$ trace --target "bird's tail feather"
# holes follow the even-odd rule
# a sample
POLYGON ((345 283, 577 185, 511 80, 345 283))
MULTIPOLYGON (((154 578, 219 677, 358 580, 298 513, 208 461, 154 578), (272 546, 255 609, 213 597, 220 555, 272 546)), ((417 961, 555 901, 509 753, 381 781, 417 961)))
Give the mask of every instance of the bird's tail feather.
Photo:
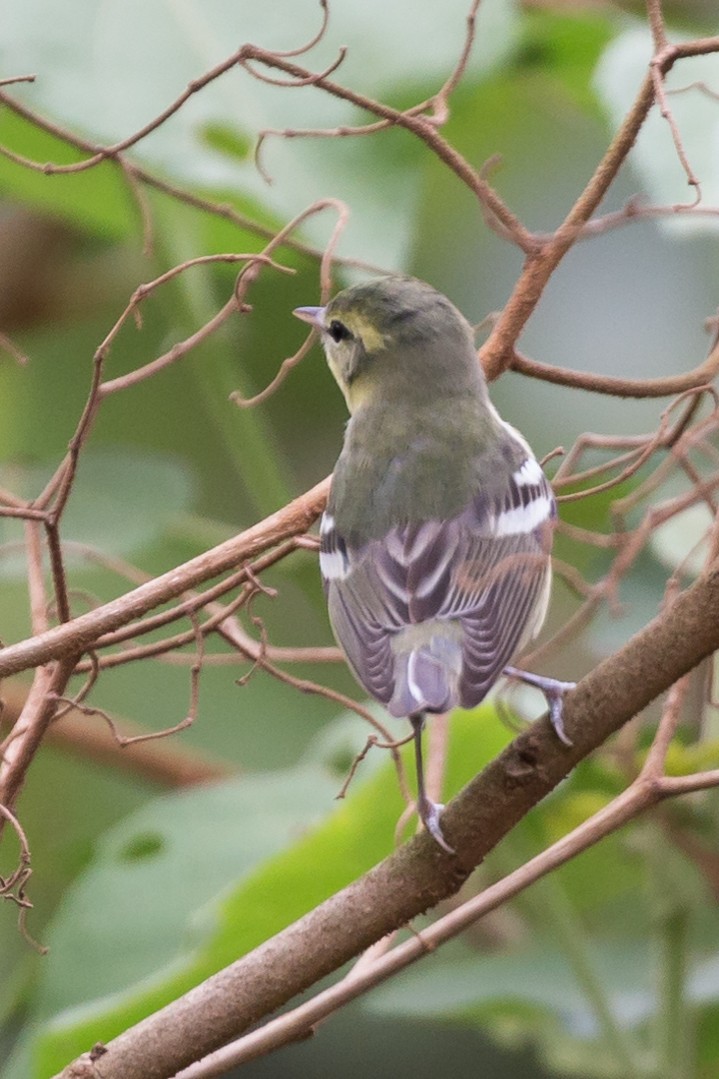
POLYGON ((434 639, 428 644, 397 655, 395 667, 395 684, 394 693, 387 709, 396 717, 405 717, 420 712, 444 713, 452 709, 458 702, 457 686, 461 663, 461 650, 456 642, 443 639, 434 639))

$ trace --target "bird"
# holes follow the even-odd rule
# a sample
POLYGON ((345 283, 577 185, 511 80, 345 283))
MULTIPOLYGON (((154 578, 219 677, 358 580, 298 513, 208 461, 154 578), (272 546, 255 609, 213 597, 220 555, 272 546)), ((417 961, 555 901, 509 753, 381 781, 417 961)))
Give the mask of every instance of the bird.
POLYGON ((552 580, 551 549, 557 511, 551 486, 525 438, 499 415, 490 400, 468 321, 447 297, 423 281, 404 275, 387 275, 345 288, 324 306, 296 308, 293 314, 317 330, 331 370, 351 412, 320 527, 320 566, 332 630, 358 683, 394 717, 409 719, 414 737, 417 778, 417 812, 426 829, 444 851, 454 853, 440 825, 442 807, 425 792, 421 735, 428 715, 477 706, 503 674, 523 679, 545 691, 556 732, 567 743, 561 716, 562 693, 571 685, 509 667, 510 661, 540 630, 547 611, 552 580))

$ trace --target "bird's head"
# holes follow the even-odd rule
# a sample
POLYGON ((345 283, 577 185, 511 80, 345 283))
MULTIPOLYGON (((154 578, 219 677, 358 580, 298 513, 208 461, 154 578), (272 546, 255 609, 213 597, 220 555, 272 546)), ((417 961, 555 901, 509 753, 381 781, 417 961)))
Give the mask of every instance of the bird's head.
POLYGON ((339 293, 324 307, 299 307, 293 313, 319 331, 329 366, 345 397, 351 413, 367 402, 386 399, 388 391, 423 398, 447 391, 454 391, 468 379, 473 389, 481 377, 469 324, 448 299, 429 285, 416 279, 402 276, 388 276, 348 288, 339 293))

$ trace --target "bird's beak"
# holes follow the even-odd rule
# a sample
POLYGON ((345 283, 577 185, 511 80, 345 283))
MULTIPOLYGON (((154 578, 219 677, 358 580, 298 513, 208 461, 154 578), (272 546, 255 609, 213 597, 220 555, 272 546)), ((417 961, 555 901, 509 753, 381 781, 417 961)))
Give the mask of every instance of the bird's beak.
POLYGON ((293 314, 301 320, 306 322, 318 330, 324 329, 324 321, 325 307, 299 307, 293 310, 293 314))

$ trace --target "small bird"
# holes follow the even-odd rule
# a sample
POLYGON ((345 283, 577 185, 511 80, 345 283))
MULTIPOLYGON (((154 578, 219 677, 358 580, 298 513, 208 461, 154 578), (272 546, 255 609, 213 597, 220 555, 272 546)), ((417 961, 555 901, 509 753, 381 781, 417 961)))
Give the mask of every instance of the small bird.
POLYGON ((387 276, 345 289, 324 307, 300 307, 293 313, 317 329, 330 367, 351 412, 320 530, 320 564, 333 631, 359 684, 394 716, 409 718, 414 732, 418 787, 417 810, 426 828, 444 850, 453 853, 440 828, 441 805, 433 803, 425 792, 421 738, 426 714, 477 706, 504 672, 537 685, 546 693, 556 731, 567 742, 561 722, 561 693, 570 685, 506 667, 515 653, 537 634, 545 618, 551 587, 550 551, 557 507, 548 481, 523 436, 501 419, 489 399, 469 323, 446 297, 424 282, 407 276, 387 276))

